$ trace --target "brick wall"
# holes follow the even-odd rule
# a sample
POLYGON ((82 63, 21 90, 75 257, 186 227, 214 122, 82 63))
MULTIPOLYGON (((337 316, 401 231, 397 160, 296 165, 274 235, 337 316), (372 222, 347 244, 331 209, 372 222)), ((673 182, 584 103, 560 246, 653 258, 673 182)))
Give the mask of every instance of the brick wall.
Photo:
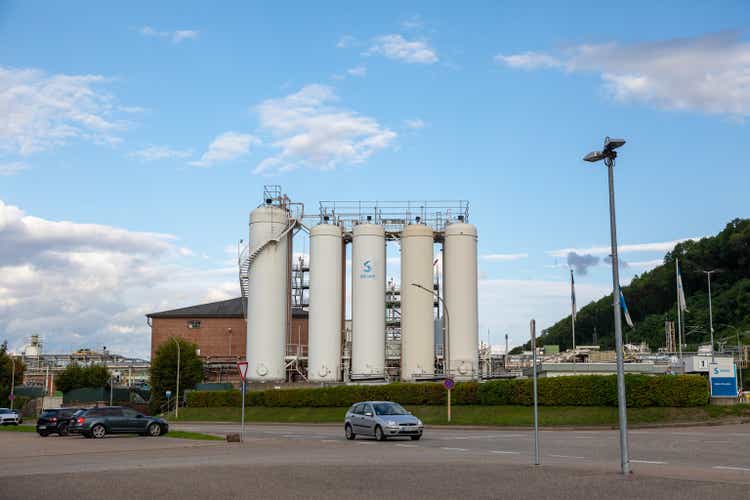
MULTIPOLYGON (((240 318, 153 318, 151 332, 151 359, 161 344, 169 341, 170 337, 176 336, 197 344, 202 357, 236 357, 243 360, 246 355, 246 325, 244 319, 240 318), (188 328, 188 322, 194 319, 201 322, 200 328, 188 328)), ((308 342, 308 321, 306 317, 294 317, 292 321, 291 338, 287 343, 294 344, 301 343, 306 350, 308 342)))

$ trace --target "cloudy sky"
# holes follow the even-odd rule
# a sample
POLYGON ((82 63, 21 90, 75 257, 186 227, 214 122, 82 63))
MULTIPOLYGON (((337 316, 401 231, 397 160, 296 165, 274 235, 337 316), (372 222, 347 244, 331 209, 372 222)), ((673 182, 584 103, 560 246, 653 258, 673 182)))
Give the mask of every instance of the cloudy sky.
MULTIPOLYGON (((608 135, 627 138, 616 170, 618 218, 624 281, 656 265, 676 241, 715 233, 734 217, 747 216, 748 168, 744 168, 750 110, 750 11, 744 1, 692 7, 683 2, 630 4, 622 12, 603 5, 476 2, 459 4, 384 2, 353 6, 350 2, 238 4, 132 3, 117 5, 99 2, 51 3, 8 1, 0 3, 0 337, 19 350, 30 333, 42 334, 50 351, 107 347, 122 354, 147 355, 149 340, 144 313, 237 296, 236 242, 246 234, 248 212, 261 201, 263 184, 275 183, 314 213, 318 200, 395 199, 466 199, 471 201, 471 219, 479 228, 481 330, 499 344, 508 332, 513 343, 524 342, 532 316, 544 328, 569 312, 569 267, 576 269, 579 306, 604 294, 609 287, 606 170, 580 161, 608 135)), ((398 276, 397 261, 391 260, 389 275, 398 276)))

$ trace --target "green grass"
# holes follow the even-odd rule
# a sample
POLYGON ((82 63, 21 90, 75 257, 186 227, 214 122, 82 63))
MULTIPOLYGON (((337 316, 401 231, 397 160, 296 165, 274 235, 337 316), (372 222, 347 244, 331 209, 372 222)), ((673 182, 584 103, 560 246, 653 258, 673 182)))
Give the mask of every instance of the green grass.
MULTIPOLYGON (((700 423, 731 418, 750 418, 750 404, 729 406, 712 406, 689 408, 632 408, 627 411, 630 424, 700 423)), ((477 406, 452 406, 452 425, 531 426, 533 422, 532 408, 524 406, 477 406)), ((245 417, 247 422, 310 423, 341 423, 347 408, 292 408, 270 407, 247 407, 245 417)), ((612 426, 617 424, 617 407, 539 407, 540 424, 544 426, 612 426)), ((240 418, 240 408, 182 408, 178 421, 209 421, 238 422, 240 418)), ((409 410, 428 424, 437 425, 447 424, 445 406, 409 406, 409 410)))
POLYGON ((22 424, 17 426, 10 425, 6 426, 0 426, 0 431, 15 432, 36 432, 35 425, 22 424))
POLYGON ((182 439, 202 440, 213 441, 223 441, 225 438, 218 436, 207 434, 195 432, 179 431, 170 431, 163 437, 182 439))

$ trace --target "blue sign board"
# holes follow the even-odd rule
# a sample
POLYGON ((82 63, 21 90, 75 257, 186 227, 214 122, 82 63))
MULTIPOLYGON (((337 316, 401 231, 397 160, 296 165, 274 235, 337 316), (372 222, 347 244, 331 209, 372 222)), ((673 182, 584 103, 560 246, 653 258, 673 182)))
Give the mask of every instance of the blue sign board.
POLYGON ((709 372, 711 395, 713 397, 729 397, 736 398, 738 395, 738 389, 736 375, 736 371, 733 361, 721 363, 711 363, 711 367, 709 372))

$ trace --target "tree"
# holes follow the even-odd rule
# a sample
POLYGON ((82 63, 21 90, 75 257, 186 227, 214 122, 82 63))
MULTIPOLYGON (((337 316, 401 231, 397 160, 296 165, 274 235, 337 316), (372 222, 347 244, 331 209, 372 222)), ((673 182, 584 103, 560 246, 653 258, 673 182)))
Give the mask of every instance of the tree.
MULTIPOLYGON (((6 405, 9 396, 13 378, 12 374, 13 370, 13 363, 8 352, 7 340, 0 343, 0 406, 6 405)), ((26 367, 22 360, 15 359, 15 386, 21 385, 26 367)))
POLYGON ((106 366, 98 364, 93 364, 89 366, 82 366, 75 362, 68 365, 62 373, 57 377, 56 382, 57 388, 64 393, 75 389, 87 387, 98 388, 107 386, 110 379, 110 373, 106 366))
POLYGON ((154 357, 151 361, 150 380, 152 388, 150 406, 150 411, 154 413, 158 412, 161 406, 166 399, 165 393, 168 389, 173 395, 181 397, 185 389, 190 389, 203 380, 203 363, 197 353, 198 345, 177 337, 172 337, 158 348, 154 357), (177 365, 177 342, 180 347, 180 395, 176 395, 177 365))

